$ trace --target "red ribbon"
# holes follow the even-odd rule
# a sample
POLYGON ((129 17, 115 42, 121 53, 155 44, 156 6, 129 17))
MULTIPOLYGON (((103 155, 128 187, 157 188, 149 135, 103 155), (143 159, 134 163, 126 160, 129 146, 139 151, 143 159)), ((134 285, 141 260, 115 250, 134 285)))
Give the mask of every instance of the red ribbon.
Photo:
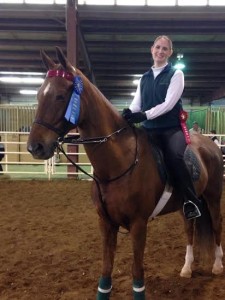
POLYGON ((180 120, 183 133, 184 133, 186 144, 190 144, 191 142, 189 133, 186 123, 186 121, 188 117, 188 113, 186 111, 182 110, 179 115, 180 120))
POLYGON ((46 77, 60 77, 64 78, 73 82, 74 76, 74 75, 70 73, 63 70, 49 70, 47 73, 46 77))

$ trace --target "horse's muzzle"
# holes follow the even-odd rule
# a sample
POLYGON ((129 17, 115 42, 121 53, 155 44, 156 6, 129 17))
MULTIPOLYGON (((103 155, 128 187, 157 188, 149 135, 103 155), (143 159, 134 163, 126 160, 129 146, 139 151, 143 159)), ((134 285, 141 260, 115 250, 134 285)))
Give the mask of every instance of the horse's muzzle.
POLYGON ((54 143, 51 147, 43 145, 42 143, 37 143, 39 142, 32 143, 28 141, 27 148, 28 152, 30 152, 33 157, 33 158, 37 159, 41 159, 45 160, 50 158, 54 155, 54 151, 56 147, 57 143, 54 143))

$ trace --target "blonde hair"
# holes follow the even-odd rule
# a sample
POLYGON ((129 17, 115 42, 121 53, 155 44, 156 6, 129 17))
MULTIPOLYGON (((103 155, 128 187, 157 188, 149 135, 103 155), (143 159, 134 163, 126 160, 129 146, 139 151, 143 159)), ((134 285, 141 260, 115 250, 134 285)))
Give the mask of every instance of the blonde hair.
POLYGON ((164 39, 168 41, 170 49, 172 50, 173 49, 173 45, 172 41, 169 37, 165 35, 160 35, 162 36, 158 36, 154 41, 153 46, 154 46, 156 42, 160 39, 164 39))

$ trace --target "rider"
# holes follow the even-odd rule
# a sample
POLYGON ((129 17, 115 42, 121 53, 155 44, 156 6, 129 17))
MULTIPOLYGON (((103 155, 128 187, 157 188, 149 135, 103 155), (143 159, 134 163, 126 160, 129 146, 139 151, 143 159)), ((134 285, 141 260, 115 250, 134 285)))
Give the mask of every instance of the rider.
POLYGON ((183 211, 186 218, 189 219, 200 217, 201 213, 199 207, 200 201, 197 197, 191 176, 184 161, 184 152, 186 148, 186 143, 185 136, 182 130, 180 122, 180 113, 182 110, 181 96, 184 88, 184 73, 180 70, 175 70, 168 61, 173 52, 172 47, 172 41, 166 36, 158 36, 155 40, 151 48, 151 52, 154 63, 150 70, 144 74, 140 80, 133 100, 129 108, 123 110, 123 117, 130 123, 141 123, 142 127, 146 130, 152 141, 159 145, 163 152, 165 157, 165 161, 170 171, 173 180, 173 184, 184 198, 183 211))

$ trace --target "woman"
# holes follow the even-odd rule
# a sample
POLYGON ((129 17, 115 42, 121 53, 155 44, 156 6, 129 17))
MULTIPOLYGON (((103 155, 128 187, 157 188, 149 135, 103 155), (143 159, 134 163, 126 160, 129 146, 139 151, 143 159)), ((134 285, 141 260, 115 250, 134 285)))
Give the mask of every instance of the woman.
POLYGON ((142 122, 142 127, 146 130, 152 141, 159 145, 163 152, 165 157, 165 161, 170 171, 173 180, 173 184, 179 191, 184 200, 183 210, 186 218, 191 219, 202 216, 199 209, 200 202, 196 195, 191 177, 184 161, 184 153, 186 146, 186 140, 180 124, 180 114, 182 110, 181 96, 184 88, 184 76, 182 70, 175 70, 168 61, 173 52, 172 41, 166 36, 158 36, 151 48, 151 52, 154 63, 150 70, 143 75, 139 83, 133 100, 129 108, 123 110, 123 117, 130 123, 137 123, 142 122))

